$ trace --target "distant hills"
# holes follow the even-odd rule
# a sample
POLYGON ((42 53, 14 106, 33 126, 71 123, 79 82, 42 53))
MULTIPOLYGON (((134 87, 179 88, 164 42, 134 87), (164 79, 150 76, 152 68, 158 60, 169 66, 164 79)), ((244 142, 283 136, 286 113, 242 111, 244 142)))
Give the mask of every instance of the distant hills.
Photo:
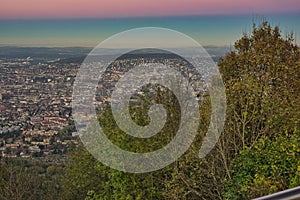
MULTIPOLYGON (((93 48, 77 47, 26 47, 4 46, 0 46, 0 59, 24 59, 29 57, 37 61, 40 60, 53 60, 53 62, 68 63, 81 63, 87 55, 93 48)), ((230 51, 229 47, 225 46, 206 46, 204 47, 216 62, 219 58, 225 55, 230 51)))

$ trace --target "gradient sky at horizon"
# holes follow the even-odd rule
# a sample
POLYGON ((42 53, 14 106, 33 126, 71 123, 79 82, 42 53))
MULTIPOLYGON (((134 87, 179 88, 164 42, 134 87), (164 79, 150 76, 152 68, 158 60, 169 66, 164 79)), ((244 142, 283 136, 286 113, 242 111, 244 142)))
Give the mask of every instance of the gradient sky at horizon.
POLYGON ((90 18, 125 17, 156 16, 202 15, 242 14, 257 13, 262 14, 300 12, 300 0, 215 0, 150 0, 143 1, 139 0, 56 0, 0 0, 0 19, 24 19, 67 18, 90 18))
POLYGON ((300 0, 242 0, 238 1, 234 0, 160 0, 145 1, 137 0, 25 0, 0 0, 0 45, 27 46, 85 46, 92 47, 113 34, 133 28, 149 26, 161 27, 173 29, 184 33, 192 37, 203 45, 226 45, 233 44, 236 40, 242 36, 243 32, 250 32, 253 20, 258 23, 264 17, 274 25, 279 25, 283 35, 292 31, 295 32, 296 38, 300 38, 300 0))

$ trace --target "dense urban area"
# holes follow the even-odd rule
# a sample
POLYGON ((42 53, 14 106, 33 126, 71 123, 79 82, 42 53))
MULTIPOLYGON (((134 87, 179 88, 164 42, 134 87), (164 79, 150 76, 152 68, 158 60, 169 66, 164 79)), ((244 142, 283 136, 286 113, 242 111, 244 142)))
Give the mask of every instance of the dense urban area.
MULTIPOLYGON (((38 58, 38 60, 29 56, 25 58, 2 58, 0 61, 0 100, 1 98, 0 107, 0 152, 3 157, 39 157, 54 154, 63 154, 67 152, 68 147, 76 145, 78 142, 76 138, 77 134, 72 117, 72 104, 71 106, 73 84, 78 70, 82 59, 71 58, 67 59, 59 58, 38 58)), ((152 52, 148 55, 143 52, 143 55, 135 53, 118 59, 105 71, 107 71, 101 78, 96 95, 96 104, 99 111, 110 102, 111 89, 122 75, 131 68, 140 64, 153 63, 162 63, 168 66, 172 66, 183 73, 192 83, 196 95, 199 95, 203 89, 203 77, 199 74, 197 75, 196 70, 189 66, 187 61, 181 59, 171 54, 161 54, 152 52)))

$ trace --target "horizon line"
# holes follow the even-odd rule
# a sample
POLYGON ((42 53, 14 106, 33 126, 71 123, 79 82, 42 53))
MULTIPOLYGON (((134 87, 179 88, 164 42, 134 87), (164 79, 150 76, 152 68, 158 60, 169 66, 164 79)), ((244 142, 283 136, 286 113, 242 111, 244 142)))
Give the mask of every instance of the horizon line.
MULTIPOLYGON (((4 47, 11 48, 82 48, 95 49, 97 46, 66 46, 49 46, 45 45, 41 46, 34 46, 18 45, 12 45, 4 44, 0 44, 0 48, 6 48, 4 47)), ((201 45, 204 47, 229 47, 234 45, 215 45, 211 44, 213 45, 201 45)), ((125 48, 102 48, 105 49, 127 49, 125 48)), ((170 47, 173 48, 178 48, 176 47, 170 47)), ((190 47, 185 47, 188 48, 190 47)))

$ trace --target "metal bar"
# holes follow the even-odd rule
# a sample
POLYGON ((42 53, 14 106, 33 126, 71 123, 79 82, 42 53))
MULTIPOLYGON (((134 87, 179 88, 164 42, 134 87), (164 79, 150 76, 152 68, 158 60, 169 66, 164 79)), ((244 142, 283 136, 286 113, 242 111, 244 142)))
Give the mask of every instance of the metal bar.
POLYGON ((300 198, 300 186, 298 187, 297 187, 289 189, 279 192, 265 196, 254 199, 255 200, 299 200, 300 198))

